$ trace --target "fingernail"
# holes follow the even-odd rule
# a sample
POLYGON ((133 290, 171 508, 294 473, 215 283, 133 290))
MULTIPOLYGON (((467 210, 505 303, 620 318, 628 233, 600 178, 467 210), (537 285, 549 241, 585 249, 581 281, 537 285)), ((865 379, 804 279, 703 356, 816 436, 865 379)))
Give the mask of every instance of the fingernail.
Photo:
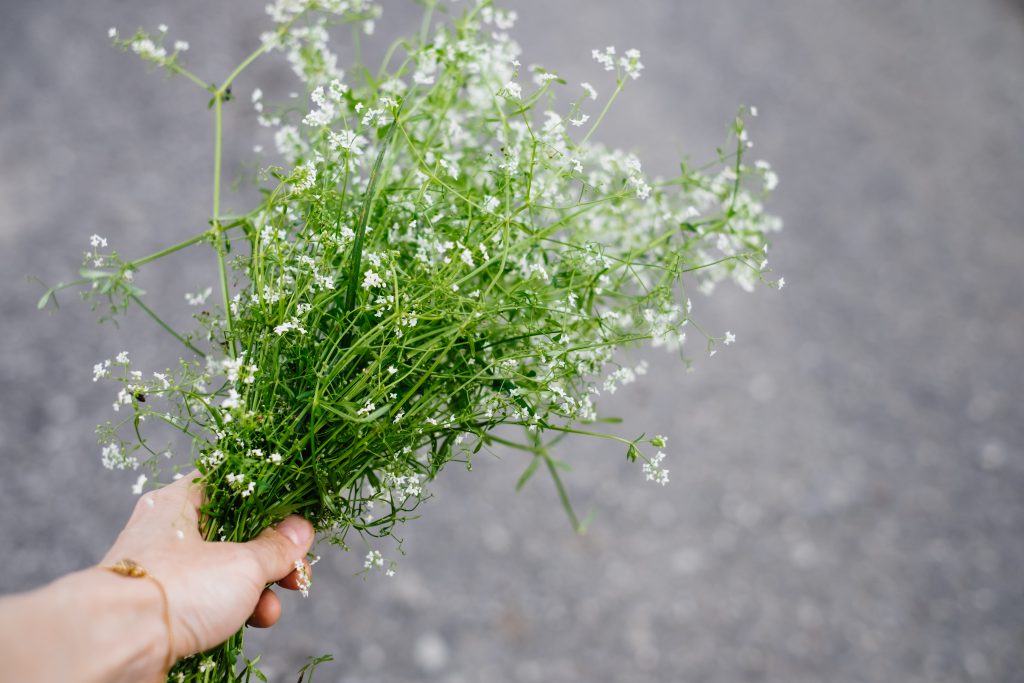
POLYGON ((309 545, 312 535, 312 528, 308 521, 298 516, 293 515, 286 518, 276 526, 276 530, 290 540, 296 546, 304 549, 309 545))

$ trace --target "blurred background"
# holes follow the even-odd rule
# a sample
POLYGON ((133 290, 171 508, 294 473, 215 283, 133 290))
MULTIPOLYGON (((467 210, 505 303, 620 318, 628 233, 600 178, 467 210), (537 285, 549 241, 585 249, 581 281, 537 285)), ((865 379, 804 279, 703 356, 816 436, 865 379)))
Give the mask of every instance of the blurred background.
MULTIPOLYGON (((436 496, 405 530, 405 552, 396 578, 358 578, 363 553, 324 552, 309 601, 286 596, 284 622, 249 639, 273 680, 291 680, 307 656, 330 652, 337 657, 316 678, 347 683, 774 681, 890 682, 1024 681, 1024 93, 1024 6, 1004 0, 816 0, 701 2, 682 0, 505 2, 518 12, 522 59, 611 90, 589 50, 611 44, 641 49, 647 68, 602 129, 604 141, 637 151, 651 172, 669 174, 680 155, 710 160, 739 104, 757 105, 761 115, 750 123, 755 157, 771 160, 782 179, 770 208, 786 220, 770 259, 788 287, 746 294, 728 286, 694 304, 699 321, 717 335, 731 329, 739 340, 709 360, 695 344, 693 374, 672 357, 649 353, 650 376, 602 405, 637 431, 669 435, 670 486, 652 488, 618 448, 588 441, 567 443, 560 454, 575 467, 567 482, 579 510, 595 515, 587 536, 573 536, 550 482, 538 475, 520 495, 513 488, 524 463, 514 454, 479 459, 471 473, 453 466, 433 487, 436 496)), ((115 332, 69 295, 59 312, 36 312, 40 289, 27 275, 53 283, 73 273, 90 234, 100 233, 125 255, 141 255, 203 229, 210 205, 212 127, 204 96, 182 79, 169 80, 107 45, 106 29, 169 24, 171 38, 190 41, 189 63, 209 80, 219 79, 250 50, 267 23, 255 2, 74 0, 0 1, 0 518, 1 592, 26 589, 99 560, 131 510, 133 475, 102 470, 92 428, 109 417, 111 388, 90 382, 92 364, 124 348, 153 370, 173 363, 178 350, 137 317, 115 332)), ((281 97, 293 86, 287 69, 274 57, 238 81, 239 102, 227 109, 226 170, 251 173, 253 143, 267 144, 246 101, 256 85, 281 97)), ((212 260, 182 258, 140 275, 152 306, 185 314, 182 294, 211 284, 212 260)), ((418 7, 398 0, 386 3, 385 34, 416 25, 418 7)), ((227 208, 245 207, 246 194, 230 194, 227 208)))

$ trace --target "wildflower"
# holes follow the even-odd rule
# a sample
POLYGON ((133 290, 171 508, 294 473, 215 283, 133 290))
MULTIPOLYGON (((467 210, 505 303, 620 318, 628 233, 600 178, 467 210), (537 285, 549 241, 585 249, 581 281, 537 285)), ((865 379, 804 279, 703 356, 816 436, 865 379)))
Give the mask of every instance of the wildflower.
POLYGON ((729 331, 726 331, 724 341, 724 345, 729 345, 735 342, 736 338, 734 334, 729 331))
POLYGON ((364 561, 364 568, 369 569, 376 567, 382 567, 384 563, 382 555, 378 550, 372 550, 368 552, 364 561))
POLYGON ((123 365, 128 365, 130 361, 129 358, 129 351, 120 351, 115 358, 116 362, 123 365))
POLYGON ((132 487, 132 493, 135 495, 141 495, 144 486, 147 480, 147 476, 144 474, 140 474, 137 479, 135 484, 132 487))
POLYGON ((487 195, 482 208, 484 212, 488 213, 492 213, 496 210, 500 203, 497 197, 487 195))
POLYGON ((121 405, 132 405, 132 392, 130 392, 128 388, 124 387, 120 389, 120 390, 112 406, 115 412, 119 411, 121 405))
POLYGON ((785 286, 785 278, 783 277, 777 281, 778 288, 781 289, 785 286))
POLYGON ((117 37, 118 35, 118 31, 116 27, 110 27, 108 30, 108 37, 112 39, 117 37))
POLYGON ((269 456, 269 461, 274 464, 280 464, 282 461, 282 457, 279 453, 275 452, 269 456))
POLYGON ((659 450, 649 461, 643 464, 642 470, 646 477, 646 481, 652 481, 665 486, 669 481, 668 475, 670 471, 660 466, 665 457, 665 453, 659 450))
POLYGON ((396 367, 392 365, 388 365, 387 371, 389 375, 393 375, 397 373, 398 371, 396 367))
POLYGON ((385 283, 375 271, 371 270, 367 270, 364 274, 362 285, 363 289, 370 289, 376 287, 382 287, 385 283))
POLYGON ((297 318, 293 317, 292 319, 278 325, 274 328, 274 332, 278 335, 282 335, 292 330, 294 330, 302 334, 306 334, 306 330, 300 323, 297 318))
POLYGON ((188 42, 183 40, 177 40, 174 44, 175 51, 182 52, 188 51, 190 46, 188 42))
POLYGON ((615 67, 615 63, 614 56, 616 52, 615 48, 612 46, 607 46, 604 52, 594 48, 591 53, 593 59, 603 66, 606 71, 612 71, 615 67))
POLYGON ((93 366, 93 381, 95 382, 105 377, 109 376, 109 368, 112 362, 108 359, 93 366))
POLYGON ((97 248, 105 248, 109 245, 106 239, 96 234, 93 234, 90 239, 90 243, 92 247, 97 248))
POLYGON ((590 119, 589 115, 581 114, 576 117, 568 119, 573 126, 579 127, 586 123, 590 119))
POLYGON ((593 100, 597 100, 597 92, 591 84, 587 82, 580 83, 582 88, 589 97, 593 100))
POLYGON ((223 400, 221 404, 224 409, 229 410, 239 409, 242 405, 240 394, 233 388, 228 391, 228 397, 223 400))
POLYGON ((640 71, 645 67, 640 60, 641 55, 639 51, 635 49, 626 50, 625 56, 619 59, 619 64, 629 77, 635 80, 640 77, 640 71))
POLYGON ((339 133, 329 132, 328 137, 330 143, 336 150, 343 150, 350 153, 355 156, 361 155, 363 151, 361 147, 366 144, 366 139, 349 130, 344 130, 339 133))
POLYGON ((119 444, 115 443, 110 443, 102 448, 101 463, 107 469, 118 469, 122 470, 129 469, 134 469, 138 466, 138 462, 136 458, 123 450, 119 444))
POLYGON ((133 41, 130 46, 132 50, 142 58, 154 61, 161 61, 167 57, 166 49, 161 46, 156 45, 153 40, 146 38, 140 38, 133 41))
POLYGON ((314 186, 317 178, 317 172, 316 167, 312 161, 306 161, 294 169, 289 181, 292 186, 291 194, 299 194, 308 190, 314 186))
POLYGON ((521 99, 522 91, 521 85, 513 81, 509 81, 504 86, 503 91, 508 94, 508 96, 514 99, 521 99))
POLYGON ((203 290, 195 294, 187 293, 185 294, 185 298, 189 306, 203 306, 212 293, 212 287, 208 287, 203 290))

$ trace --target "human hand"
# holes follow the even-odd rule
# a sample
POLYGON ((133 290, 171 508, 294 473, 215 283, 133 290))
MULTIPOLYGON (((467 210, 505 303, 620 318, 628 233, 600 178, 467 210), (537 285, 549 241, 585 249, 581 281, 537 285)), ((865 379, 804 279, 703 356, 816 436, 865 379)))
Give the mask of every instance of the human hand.
POLYGON ((311 523, 298 516, 288 517, 275 527, 267 528, 255 539, 247 543, 211 542, 203 540, 198 529, 199 509, 202 502, 202 483, 193 483, 199 472, 194 472, 170 485, 142 496, 127 524, 103 560, 102 565, 111 565, 124 558, 135 560, 166 589, 173 636, 173 661, 225 642, 244 622, 257 627, 270 627, 281 615, 281 602, 267 584, 274 583, 291 590, 299 589, 301 579, 295 568, 296 559, 303 561, 315 535, 311 523))

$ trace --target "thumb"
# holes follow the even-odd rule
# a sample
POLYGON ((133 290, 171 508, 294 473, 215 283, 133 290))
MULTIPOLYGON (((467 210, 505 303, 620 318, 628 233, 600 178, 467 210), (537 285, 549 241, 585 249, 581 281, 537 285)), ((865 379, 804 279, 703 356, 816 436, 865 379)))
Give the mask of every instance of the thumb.
POLYGON ((308 521, 296 514, 286 518, 275 527, 268 527, 255 539, 243 544, 252 551, 260 567, 266 584, 277 581, 288 575, 294 568, 295 561, 301 559, 311 546, 314 535, 313 527, 308 521))

